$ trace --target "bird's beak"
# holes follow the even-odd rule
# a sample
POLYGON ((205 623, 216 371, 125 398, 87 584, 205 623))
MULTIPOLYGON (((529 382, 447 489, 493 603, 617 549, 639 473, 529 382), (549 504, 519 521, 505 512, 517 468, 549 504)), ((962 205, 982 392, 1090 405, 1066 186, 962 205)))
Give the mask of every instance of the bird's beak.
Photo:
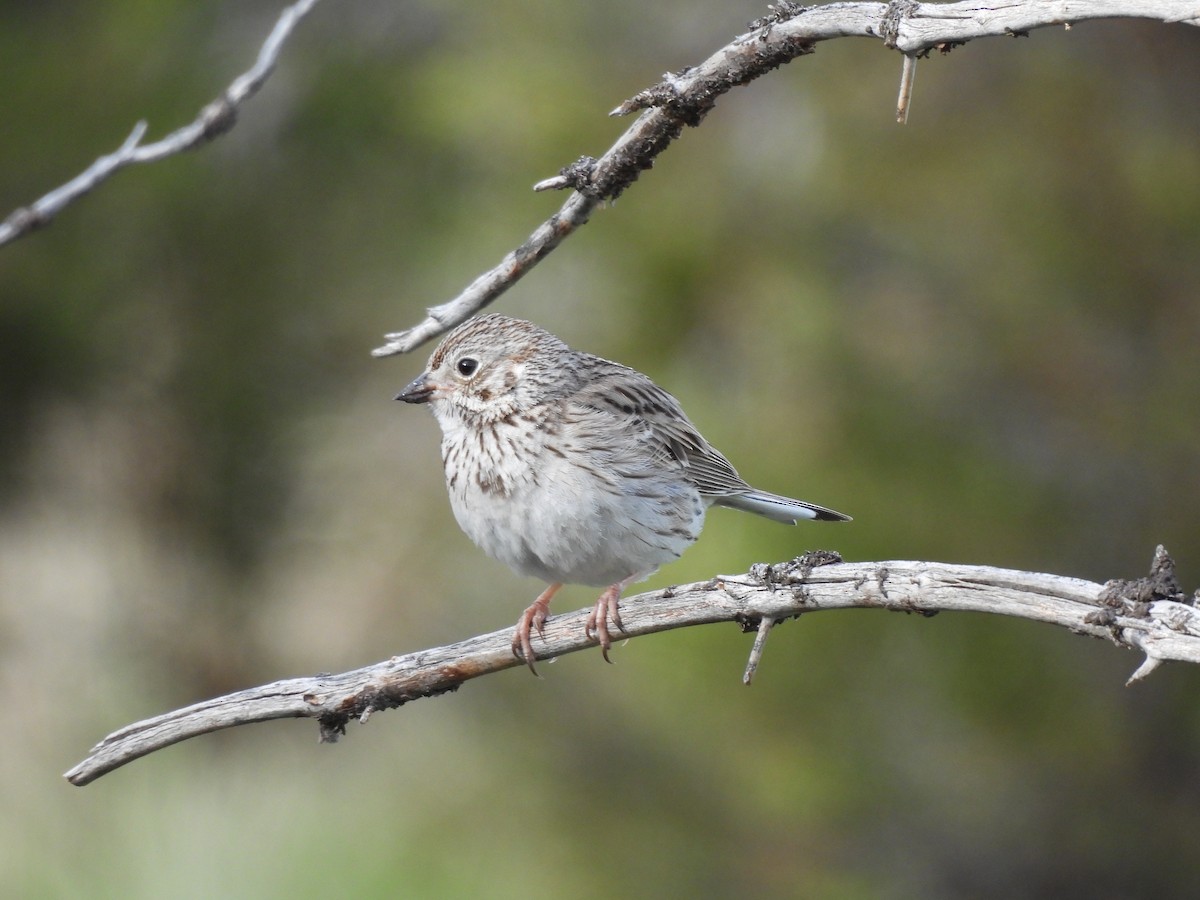
POLYGON ((428 403, 434 391, 428 380, 428 373, 422 373, 406 386, 394 399, 412 404, 428 403))

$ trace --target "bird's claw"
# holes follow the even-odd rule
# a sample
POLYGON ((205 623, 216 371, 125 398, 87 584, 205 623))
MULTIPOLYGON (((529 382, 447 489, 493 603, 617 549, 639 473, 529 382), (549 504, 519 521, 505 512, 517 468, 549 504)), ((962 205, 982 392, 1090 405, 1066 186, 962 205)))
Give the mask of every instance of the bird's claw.
POLYGON ((523 613, 518 622, 511 645, 513 654, 519 659, 523 659, 533 674, 538 675, 535 665, 535 658, 531 640, 531 632, 535 627, 540 637, 544 637, 545 624, 549 616, 549 606, 550 600, 562 584, 553 584, 546 589, 523 613))
POLYGON ((619 606, 620 589, 615 585, 606 589, 600 596, 588 617, 585 627, 585 635, 598 641, 605 661, 611 663, 608 652, 612 645, 608 624, 609 620, 620 631, 625 632, 620 615, 619 606))

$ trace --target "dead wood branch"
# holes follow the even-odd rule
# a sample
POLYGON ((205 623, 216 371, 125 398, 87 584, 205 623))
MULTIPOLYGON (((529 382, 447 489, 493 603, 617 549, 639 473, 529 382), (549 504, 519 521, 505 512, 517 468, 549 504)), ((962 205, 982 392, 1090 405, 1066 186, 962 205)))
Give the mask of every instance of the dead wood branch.
MULTIPOLYGON (((633 638, 671 629, 720 622, 735 622, 745 631, 760 631, 754 652, 760 656, 766 629, 759 630, 763 620, 776 621, 826 609, 874 608, 930 615, 943 611, 987 612, 1054 624, 1142 652, 1146 658, 1130 680, 1141 678, 1166 659, 1200 663, 1200 614, 1175 580, 1173 563, 1160 546, 1148 578, 1102 585, 1074 578, 986 567, 903 561, 844 564, 835 553, 817 552, 777 565, 756 564, 748 573, 641 594, 621 601, 625 637, 633 638)), ((450 645, 415 652, 347 673, 290 679, 216 698, 132 724, 106 737, 65 777, 81 786, 135 759, 188 738, 234 726, 283 718, 305 717, 318 719, 322 741, 336 741, 351 720, 366 721, 373 713, 454 690, 470 679, 524 664, 511 652, 511 627, 450 645)), ((548 659, 597 646, 583 634, 587 610, 553 616, 535 645, 537 660, 548 659)))
POLYGON ((254 66, 233 81, 221 95, 203 108, 193 121, 151 144, 141 144, 148 126, 145 121, 138 122, 120 147, 112 153, 99 157, 85 171, 28 206, 19 208, 0 224, 0 247, 48 224, 63 209, 127 166, 158 161, 196 147, 225 133, 234 127, 240 105, 259 90, 273 70, 283 46, 298 22, 319 0, 299 0, 284 10, 260 50, 254 66))
POLYGON ((696 66, 665 76, 663 81, 622 103, 611 114, 643 113, 599 160, 585 156, 534 186, 536 190, 572 188, 574 192, 556 214, 536 229, 525 242, 451 300, 427 310, 426 318, 411 328, 385 335, 387 343, 372 352, 379 357, 407 353, 456 326, 495 300, 586 221, 599 204, 618 198, 687 127, 699 125, 721 95, 768 73, 801 55, 811 54, 818 42, 845 37, 872 37, 907 56, 897 115, 906 119, 916 59, 937 50, 944 53, 977 38, 1026 35, 1032 29, 1102 18, 1151 18, 1167 23, 1200 24, 1200 4, 1192 0, 1041 0, 985 5, 974 3, 918 3, 913 0, 893 0, 889 3, 853 2, 804 7, 789 0, 779 0, 768 15, 751 23, 749 29, 696 66))

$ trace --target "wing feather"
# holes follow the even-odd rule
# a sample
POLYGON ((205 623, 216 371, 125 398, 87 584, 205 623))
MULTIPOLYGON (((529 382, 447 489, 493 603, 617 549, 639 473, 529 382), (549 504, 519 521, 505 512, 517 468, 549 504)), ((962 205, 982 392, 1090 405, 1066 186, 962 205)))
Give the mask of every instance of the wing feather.
POLYGON ((659 461, 675 464, 702 495, 715 499, 752 490, 723 455, 707 442, 687 417, 676 399, 639 371, 596 357, 593 364, 585 367, 591 377, 567 401, 568 415, 582 422, 595 417, 607 418, 603 431, 615 428, 637 436, 647 444, 650 454, 659 461))

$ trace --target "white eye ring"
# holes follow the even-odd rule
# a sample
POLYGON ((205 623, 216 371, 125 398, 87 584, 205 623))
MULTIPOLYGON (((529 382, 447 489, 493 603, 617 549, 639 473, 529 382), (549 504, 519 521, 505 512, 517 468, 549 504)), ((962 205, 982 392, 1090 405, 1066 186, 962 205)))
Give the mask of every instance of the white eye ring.
POLYGON ((479 363, 477 359, 468 356, 458 360, 455 366, 456 370, 461 377, 466 378, 472 377, 478 369, 479 363))

